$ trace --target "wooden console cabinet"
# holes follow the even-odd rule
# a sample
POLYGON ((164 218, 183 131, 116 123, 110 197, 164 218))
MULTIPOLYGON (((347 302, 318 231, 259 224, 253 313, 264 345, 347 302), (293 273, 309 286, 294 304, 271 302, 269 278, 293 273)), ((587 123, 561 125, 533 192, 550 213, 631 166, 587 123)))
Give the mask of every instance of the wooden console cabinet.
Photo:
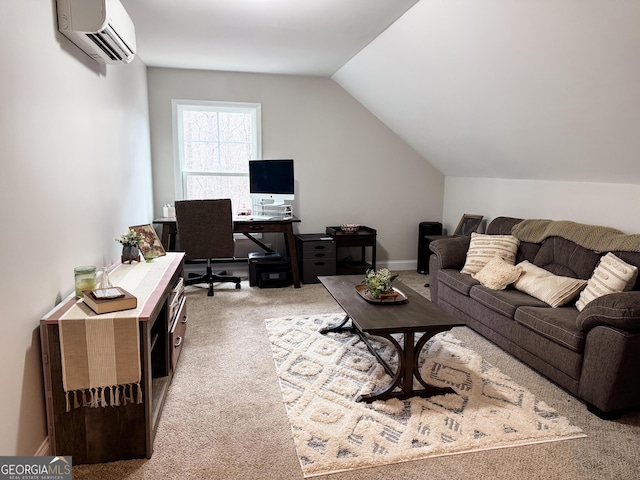
POLYGON ((79 310, 78 300, 72 295, 46 315, 40 322, 40 327, 50 455, 72 455, 74 464, 105 462, 128 459, 151 457, 154 441, 163 406, 183 342, 187 321, 186 299, 179 290, 184 266, 184 253, 171 252, 165 256, 153 260, 154 266, 144 263, 120 264, 111 268, 121 276, 133 275, 141 287, 130 292, 139 298, 138 307, 131 313, 138 319, 140 338, 140 354, 142 403, 130 403, 118 406, 67 408, 64 390, 58 320, 62 315, 72 316, 74 309, 79 310), (135 294, 145 288, 144 302, 135 294), (153 274, 145 272, 151 268, 156 269, 153 274), (151 276, 155 285, 149 288, 151 276))

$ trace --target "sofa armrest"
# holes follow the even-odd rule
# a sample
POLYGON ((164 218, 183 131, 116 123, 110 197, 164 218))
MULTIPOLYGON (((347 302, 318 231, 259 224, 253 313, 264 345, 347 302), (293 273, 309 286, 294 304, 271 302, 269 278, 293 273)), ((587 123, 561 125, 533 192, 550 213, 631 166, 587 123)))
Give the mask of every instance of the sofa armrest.
POLYGON ((640 331, 640 291, 631 291, 605 295, 595 299, 588 303, 576 319, 577 327, 582 331, 587 332, 593 328, 599 326, 609 326, 623 330, 632 331, 640 331))
POLYGON ((469 248, 470 240, 470 236, 459 236, 434 240, 429 245, 429 247, 432 252, 437 258, 437 264, 440 269, 456 268, 461 269, 464 265, 466 259, 466 255, 469 248))

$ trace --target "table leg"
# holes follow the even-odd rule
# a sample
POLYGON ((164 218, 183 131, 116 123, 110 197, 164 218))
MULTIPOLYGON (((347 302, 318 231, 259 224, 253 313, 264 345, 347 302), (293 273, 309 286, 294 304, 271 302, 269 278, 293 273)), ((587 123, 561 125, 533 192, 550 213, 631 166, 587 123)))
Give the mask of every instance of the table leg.
MULTIPOLYGON (((451 393, 457 394, 451 387, 437 387, 426 383, 420 374, 418 365, 420 352, 428 340, 437 334, 450 329, 446 327, 426 332, 414 346, 415 339, 413 331, 404 333, 403 347, 389 334, 378 335, 391 341, 392 345, 397 349, 399 364, 395 374, 387 386, 369 394, 359 396, 356 401, 372 402, 376 400, 384 400, 392 398, 405 399, 416 395, 425 398, 451 393), (424 388, 420 389, 414 389, 413 384, 414 376, 424 388), (392 391, 398 387, 401 391, 392 391)), ((376 353, 371 351, 382 363, 388 373, 388 367, 385 363, 376 353)))
POLYGON ((244 236, 251 241, 256 244, 265 251, 269 253, 273 253, 275 251, 269 247, 249 233, 247 232, 243 232, 244 236))
POLYGON ((176 223, 169 224, 165 223, 162 223, 160 228, 161 232, 161 242, 166 251, 175 251, 176 247, 177 228, 176 223))
POLYGON ((380 336, 389 340, 396 349, 398 354, 398 366, 393 376, 391 370, 384 360, 375 351, 369 342, 365 340, 362 334, 360 336, 371 352, 383 366, 385 370, 392 378, 388 385, 368 394, 358 396, 355 401, 362 401, 370 403, 376 400, 386 400, 392 398, 406 398, 403 393, 392 391, 401 384, 404 393, 404 387, 406 374, 407 361, 402 347, 391 334, 381 334, 375 336, 380 336))
POLYGON ((294 288, 300 288, 300 275, 298 263, 297 253, 295 244, 295 240, 292 223, 289 222, 285 224, 285 231, 284 231, 286 243, 286 248, 291 261, 294 288))
POLYGON ((334 324, 328 326, 319 330, 319 333, 325 335, 323 334, 334 332, 353 331, 354 326, 348 327, 343 326, 349 321, 350 318, 347 314, 343 319, 334 324))

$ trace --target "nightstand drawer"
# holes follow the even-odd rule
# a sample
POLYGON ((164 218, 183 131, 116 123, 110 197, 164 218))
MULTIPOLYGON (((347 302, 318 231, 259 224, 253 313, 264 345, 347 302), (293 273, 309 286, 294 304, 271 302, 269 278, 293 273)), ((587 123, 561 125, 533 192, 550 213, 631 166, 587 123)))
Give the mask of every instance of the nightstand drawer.
POLYGON ((331 240, 320 240, 316 241, 311 241, 303 242, 302 247, 302 258, 308 258, 331 257, 335 258, 335 241, 331 240))
POLYGON ((334 257, 329 259, 306 259, 301 262, 301 281, 306 284, 319 283, 318 276, 330 276, 336 274, 336 261, 334 257))
POLYGON ((296 247, 299 259, 316 258, 335 258, 336 247, 335 242, 332 238, 325 234, 300 234, 296 236, 296 247))

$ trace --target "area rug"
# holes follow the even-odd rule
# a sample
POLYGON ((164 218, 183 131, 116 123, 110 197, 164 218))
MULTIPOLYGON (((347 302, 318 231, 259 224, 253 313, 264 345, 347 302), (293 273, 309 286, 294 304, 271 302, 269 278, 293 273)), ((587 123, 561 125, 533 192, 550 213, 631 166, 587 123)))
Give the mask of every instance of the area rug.
MULTIPOLYGON (((266 325, 285 405, 304 477, 308 477, 438 456, 585 437, 582 431, 464 345, 450 332, 438 334, 425 344, 419 364, 421 375, 429 383, 439 387, 451 386, 456 393, 423 399, 416 397, 403 401, 395 399, 368 404, 354 401, 358 395, 369 393, 388 384, 390 379, 380 364, 357 335, 346 332, 321 335, 318 330, 339 320, 343 314, 267 319, 266 325)), ((396 352, 386 340, 370 337, 378 353, 393 365, 396 352)))

